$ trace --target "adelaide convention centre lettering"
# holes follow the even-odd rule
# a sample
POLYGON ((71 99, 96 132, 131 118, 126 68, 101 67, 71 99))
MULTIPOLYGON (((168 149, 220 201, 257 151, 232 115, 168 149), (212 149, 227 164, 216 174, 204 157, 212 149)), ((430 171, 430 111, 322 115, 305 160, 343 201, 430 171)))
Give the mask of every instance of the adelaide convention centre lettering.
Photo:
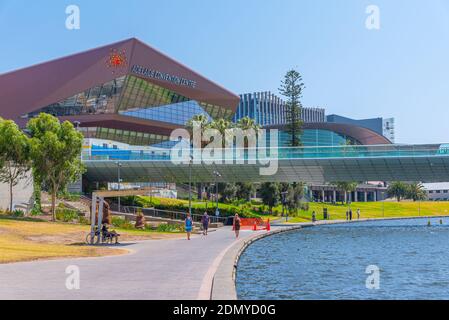
POLYGON ((132 68, 132 73, 148 78, 170 82, 177 85, 195 88, 197 84, 196 81, 187 79, 177 76, 171 75, 167 73, 162 72, 143 67, 139 65, 134 65, 132 68))

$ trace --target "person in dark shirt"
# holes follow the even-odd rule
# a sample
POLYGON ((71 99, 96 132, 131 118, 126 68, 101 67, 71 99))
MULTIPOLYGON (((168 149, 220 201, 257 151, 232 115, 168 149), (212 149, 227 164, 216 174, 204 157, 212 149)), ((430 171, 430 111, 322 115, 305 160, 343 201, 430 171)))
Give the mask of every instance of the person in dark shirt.
POLYGON ((207 236, 208 234, 209 225, 210 221, 210 215, 209 217, 207 210, 202 217, 203 234, 203 235, 207 236))
POLYGON ((239 234, 241 226, 241 220, 238 214, 236 214, 234 218, 234 220, 233 225, 236 237, 237 239, 239 236, 239 234))

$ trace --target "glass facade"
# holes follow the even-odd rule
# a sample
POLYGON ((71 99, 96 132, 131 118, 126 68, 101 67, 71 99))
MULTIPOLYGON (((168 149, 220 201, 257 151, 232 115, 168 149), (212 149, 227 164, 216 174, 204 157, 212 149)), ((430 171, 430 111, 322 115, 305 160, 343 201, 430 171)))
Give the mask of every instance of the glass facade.
POLYGON ((118 108, 118 113, 123 115, 135 117, 143 119, 160 121, 174 124, 183 125, 195 115, 199 114, 203 114, 210 118, 209 114, 195 101, 164 88, 134 76, 129 76, 126 81, 125 87, 118 108))
POLYGON ((113 113, 115 112, 115 108, 119 99, 125 82, 125 77, 122 77, 101 85, 96 86, 66 99, 63 101, 50 105, 39 110, 26 115, 23 117, 32 117, 42 112, 43 112, 57 116, 70 116, 92 114, 102 114, 113 113))
MULTIPOLYGON (((304 129, 300 139, 304 147, 327 146, 359 145, 361 145, 361 143, 351 137, 339 134, 332 131, 319 129, 304 129)), ((287 132, 283 131, 279 131, 279 146, 284 147, 289 146, 290 136, 287 132)))
POLYGON ((48 113, 57 116, 70 116, 92 114, 105 114, 116 113, 148 120, 155 120, 180 125, 184 125, 194 116, 200 114, 206 115, 209 118, 225 118, 230 119, 232 116, 232 111, 225 108, 195 101, 167 89, 134 76, 126 76, 114 80, 105 84, 94 87, 68 98, 63 101, 56 103, 24 116, 25 117, 32 117, 42 112, 48 113))
MULTIPOLYGON (((23 116, 23 118, 31 118, 42 112, 48 113, 58 117, 65 116, 104 114, 116 114, 148 120, 153 120, 183 126, 194 116, 200 114, 205 115, 211 120, 215 118, 222 118, 231 119, 233 113, 230 109, 193 100, 167 89, 135 76, 127 75, 113 80, 107 83, 93 87, 64 100, 23 116)), ((107 139, 134 145, 152 145, 168 141, 170 137, 154 134, 104 128, 82 128, 87 138, 107 139)))
POLYGON ((167 136, 157 134, 147 133, 132 131, 122 130, 109 128, 93 127, 81 127, 80 130, 86 138, 91 138, 109 140, 125 143, 131 145, 135 145, 146 146, 158 144, 169 141, 169 137, 167 136))
MULTIPOLYGON (((256 123, 262 126, 281 125, 288 123, 288 108, 283 100, 270 92, 258 92, 251 94, 244 94, 240 95, 240 103, 233 119, 234 122, 238 122, 241 118, 248 117, 255 120, 256 123)), ((325 122, 325 110, 321 108, 302 108, 301 113, 301 119, 305 122, 312 123, 325 122)))

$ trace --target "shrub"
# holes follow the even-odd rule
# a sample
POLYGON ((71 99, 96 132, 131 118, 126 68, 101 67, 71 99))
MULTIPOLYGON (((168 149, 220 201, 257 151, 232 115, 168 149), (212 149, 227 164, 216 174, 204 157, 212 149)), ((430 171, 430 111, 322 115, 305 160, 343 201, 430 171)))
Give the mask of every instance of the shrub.
POLYGON ((11 215, 14 217, 19 218, 24 217, 25 215, 23 211, 21 210, 14 210, 11 215))
POLYGON ((307 202, 302 204, 301 205, 301 210, 304 211, 309 211, 310 207, 309 203, 307 202))
POLYGON ((160 224, 157 229, 158 232, 175 233, 182 232, 184 231, 184 227, 181 225, 162 224, 161 224, 160 224))
POLYGON ((75 210, 73 210, 59 206, 58 207, 56 210, 56 219, 63 222, 71 222, 75 221, 79 219, 79 213, 75 210))
POLYGON ((112 225, 117 228, 126 229, 134 229, 134 225, 129 221, 126 220, 126 219, 119 217, 112 217, 112 225))
POLYGON ((42 215, 42 214, 41 210, 36 207, 35 207, 31 210, 30 215, 33 216, 38 216, 42 215))
POLYGON ((68 201, 79 201, 81 197, 81 194, 77 193, 70 193, 66 191, 64 192, 59 194, 58 197, 61 199, 68 201))
POLYGON ((90 225, 90 223, 91 223, 87 217, 83 216, 79 216, 79 223, 81 224, 90 225))

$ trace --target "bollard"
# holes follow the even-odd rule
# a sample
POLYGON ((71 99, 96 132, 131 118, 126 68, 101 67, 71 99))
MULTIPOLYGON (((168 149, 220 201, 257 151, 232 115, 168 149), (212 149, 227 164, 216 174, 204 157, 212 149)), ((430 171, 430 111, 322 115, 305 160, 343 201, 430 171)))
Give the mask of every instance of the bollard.
POLYGON ((267 224, 266 230, 269 232, 270 230, 271 232, 270 219, 268 219, 267 224))

